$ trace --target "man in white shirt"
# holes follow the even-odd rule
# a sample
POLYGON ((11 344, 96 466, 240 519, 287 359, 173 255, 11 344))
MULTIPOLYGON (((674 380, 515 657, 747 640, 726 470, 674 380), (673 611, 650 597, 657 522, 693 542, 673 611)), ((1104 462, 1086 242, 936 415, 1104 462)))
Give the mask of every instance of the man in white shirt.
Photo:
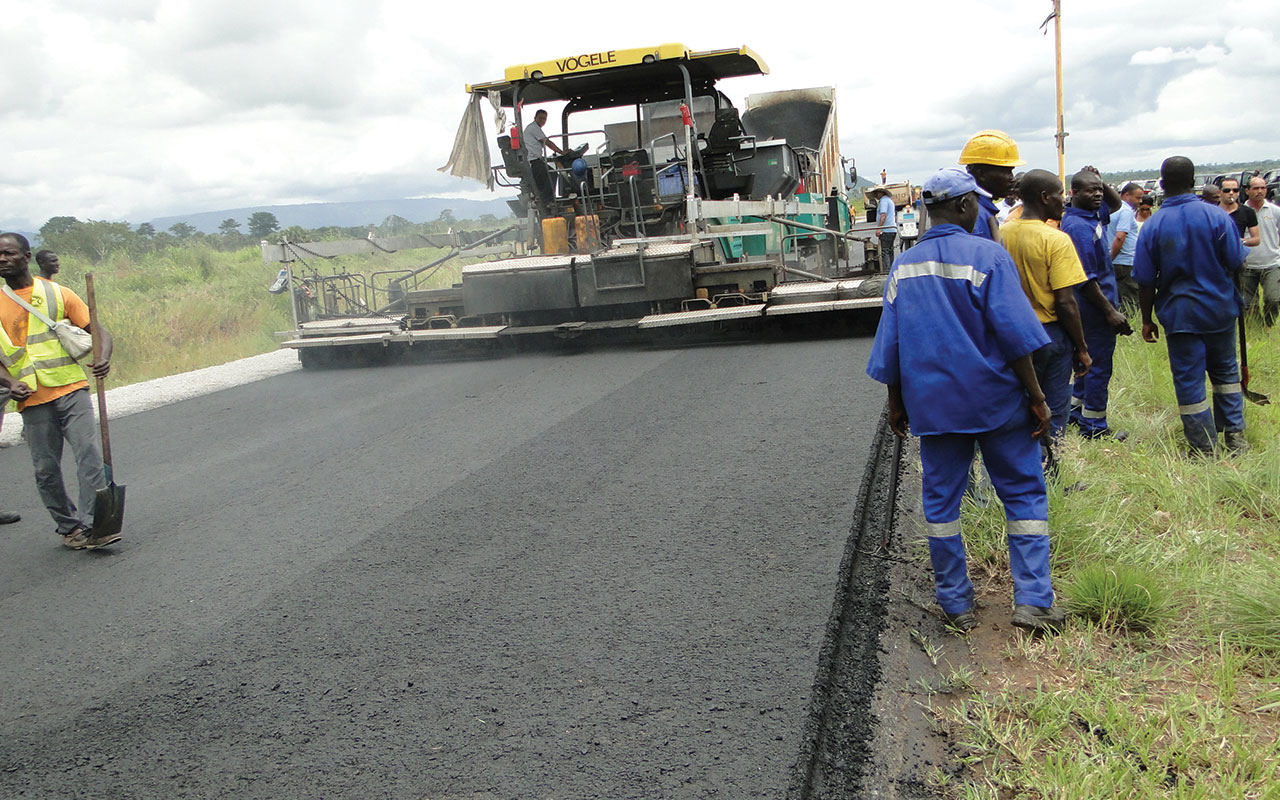
POLYGON ((1117 282, 1121 304, 1136 308, 1138 301, 1138 288, 1131 275, 1138 234, 1138 225, 1136 217, 1136 210, 1146 191, 1135 182, 1129 182, 1122 187, 1120 194, 1122 202, 1116 213, 1112 215, 1107 230, 1110 254, 1117 282))
POLYGON ((876 220, 876 232, 879 238, 881 259, 880 272, 887 272, 892 264, 897 234, 896 206, 889 192, 884 186, 872 188, 872 193, 879 193, 879 198, 877 203, 876 220))
POLYGON ((1266 326, 1273 325, 1280 310, 1280 207, 1266 200, 1266 181, 1260 176, 1253 176, 1248 181, 1246 205, 1256 214, 1259 243, 1250 248, 1241 275, 1241 292, 1244 299, 1246 312, 1255 306, 1260 285, 1263 297, 1263 321, 1266 326))
POLYGON ((545 155, 545 148, 549 147, 558 154, 562 154, 563 150, 545 134, 543 128, 548 116, 546 110, 539 110, 535 113, 534 120, 525 126, 523 133, 523 144, 537 195, 544 205, 548 205, 554 198, 550 175, 545 155))

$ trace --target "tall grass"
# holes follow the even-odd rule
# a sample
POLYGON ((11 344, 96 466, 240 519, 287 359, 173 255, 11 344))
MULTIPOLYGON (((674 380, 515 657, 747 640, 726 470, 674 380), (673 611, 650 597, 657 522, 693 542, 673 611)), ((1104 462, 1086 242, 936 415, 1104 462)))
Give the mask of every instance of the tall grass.
MULTIPOLYGON (((1062 480, 1049 491, 1055 587, 1062 602, 1079 614, 1061 637, 1044 641, 1016 640, 1005 657, 1005 667, 1032 670, 1044 684, 1031 690, 1000 683, 980 690, 952 711, 949 720, 976 762, 983 763, 982 775, 958 790, 959 796, 1099 797, 1280 797, 1280 519, 1280 330, 1249 326, 1251 389, 1272 395, 1278 405, 1246 405, 1246 435, 1253 449, 1241 458, 1187 459, 1165 348, 1133 337, 1120 339, 1108 415, 1112 427, 1130 432, 1128 442, 1086 441, 1070 434, 1064 448, 1062 480), (1062 488, 1080 482, 1087 488, 1066 495, 1062 488)), ((1008 574, 1002 507, 966 504, 962 518, 972 563, 992 577, 1008 574)))
MULTIPOLYGON (((61 259, 62 271, 55 279, 84 297, 84 275, 93 271, 100 318, 116 339, 109 385, 118 386, 209 366, 277 349, 275 333, 293 327, 287 294, 273 295, 266 291, 278 271, 278 265, 264 263, 257 246, 224 253, 201 244, 173 247, 137 258, 118 254, 95 266, 69 255, 61 259)), ((369 275, 376 272, 413 269, 443 255, 443 249, 426 249, 371 256, 349 256, 295 265, 295 271, 328 274, 344 271, 369 275)), ((434 275, 430 285, 441 286, 457 279, 460 267, 451 262, 434 275)))

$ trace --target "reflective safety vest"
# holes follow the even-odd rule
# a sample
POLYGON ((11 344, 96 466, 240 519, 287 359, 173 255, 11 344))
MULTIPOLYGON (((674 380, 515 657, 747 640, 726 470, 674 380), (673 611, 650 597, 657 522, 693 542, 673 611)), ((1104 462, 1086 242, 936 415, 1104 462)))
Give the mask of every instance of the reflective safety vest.
MULTIPOLYGON (((4 365, 11 376, 25 383, 35 391, 37 386, 58 387, 86 380, 85 372, 66 352, 54 332, 35 315, 28 313, 28 333, 25 346, 15 346, 4 327, 0 325, 0 349, 4 356, 4 365)), ((29 303, 55 322, 65 317, 63 296, 57 284, 42 278, 35 278, 35 288, 29 303)))

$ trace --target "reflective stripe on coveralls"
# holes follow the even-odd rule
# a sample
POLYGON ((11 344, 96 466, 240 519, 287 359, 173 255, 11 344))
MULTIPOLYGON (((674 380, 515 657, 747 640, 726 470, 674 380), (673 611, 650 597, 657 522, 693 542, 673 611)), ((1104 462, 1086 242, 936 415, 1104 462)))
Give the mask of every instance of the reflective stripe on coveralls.
MULTIPOLYGON (((1102 436, 1108 432, 1107 413, 1110 380, 1112 376, 1116 334, 1104 315, 1083 293, 1079 285, 1074 290, 1079 309, 1081 326, 1093 365, 1085 374, 1074 379, 1070 419, 1086 437, 1102 436)), ((1109 256, 1110 240, 1104 233, 1111 217, 1105 204, 1093 211, 1072 207, 1065 210, 1060 229, 1070 236, 1086 274, 1112 306, 1118 306, 1119 302, 1115 272, 1109 256)))
POLYGON ((1035 424, 1025 408, 995 430, 977 434, 949 434, 920 436, 920 448, 923 471, 922 503, 927 525, 928 541, 938 604, 948 614, 956 614, 973 608, 974 590, 967 573, 967 560, 959 523, 961 499, 975 444, 981 449, 992 483, 1006 510, 1006 527, 1014 589, 1014 603, 1048 607, 1054 603, 1049 570, 1048 504, 1040 461, 1040 443, 1030 436, 1035 424))
POLYGON ((931 276, 954 280, 967 280, 976 287, 981 287, 987 276, 968 265, 947 263, 935 261, 900 264, 890 279, 886 292, 887 302, 894 302, 897 297, 899 280, 916 277, 931 276))
POLYGON ((1166 338, 1174 387, 1185 435, 1192 446, 1201 451, 1213 450, 1219 430, 1234 432, 1244 430, 1244 403, 1235 346, 1236 338, 1234 328, 1211 334, 1168 334, 1166 338), (1213 387, 1212 397, 1207 396, 1204 380, 1206 372, 1213 387))

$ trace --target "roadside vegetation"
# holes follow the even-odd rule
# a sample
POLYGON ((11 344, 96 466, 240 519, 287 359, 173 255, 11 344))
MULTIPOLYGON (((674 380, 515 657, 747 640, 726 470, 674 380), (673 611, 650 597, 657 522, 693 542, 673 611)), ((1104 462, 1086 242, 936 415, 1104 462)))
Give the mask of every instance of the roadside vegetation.
MULTIPOLYGON (((1038 640, 1007 628, 968 640, 979 667, 947 704, 930 704, 971 767, 964 779, 935 774, 939 795, 962 798, 1280 798, 1280 444, 1280 405, 1246 404, 1247 437, 1253 450, 1242 458, 1186 458, 1164 344, 1147 345, 1136 334, 1119 342, 1108 415, 1113 428, 1130 432, 1128 442, 1090 442, 1070 435, 1063 462, 1064 480, 1050 494, 1055 583, 1061 602, 1074 613, 1062 635, 1038 640), (1086 488, 1065 495, 1061 488, 1078 482, 1086 488)), ((997 622, 1010 591, 1002 507, 997 502, 985 507, 966 504, 964 521, 973 571, 986 576, 987 618, 997 622)), ((1249 326, 1250 387, 1280 403, 1280 330, 1249 326)))
MULTIPOLYGON (((282 232, 271 215, 249 219, 256 225, 250 234, 240 234, 229 219, 220 234, 201 234, 179 222, 167 232, 157 232, 144 225, 133 228, 126 223, 82 222, 71 217, 56 217, 47 222, 32 249, 50 248, 60 255, 61 271, 55 279, 85 297, 85 273, 94 272, 99 315, 117 339, 108 386, 113 387, 196 369, 274 350, 279 346, 275 333, 293 328, 287 293, 272 296, 267 290, 277 275, 279 264, 264 264, 258 242, 287 236, 292 242, 364 237, 371 232, 380 237, 443 232, 453 229, 498 229, 510 221, 493 219, 458 222, 446 211, 435 222, 415 224, 394 216, 378 226, 308 230, 293 227, 282 232)), ((402 252, 294 262, 295 276, 347 273, 364 275, 417 268, 447 253, 445 248, 425 248, 402 252)), ((463 259, 450 261, 433 274, 424 287, 447 286, 458 280, 463 259)))

